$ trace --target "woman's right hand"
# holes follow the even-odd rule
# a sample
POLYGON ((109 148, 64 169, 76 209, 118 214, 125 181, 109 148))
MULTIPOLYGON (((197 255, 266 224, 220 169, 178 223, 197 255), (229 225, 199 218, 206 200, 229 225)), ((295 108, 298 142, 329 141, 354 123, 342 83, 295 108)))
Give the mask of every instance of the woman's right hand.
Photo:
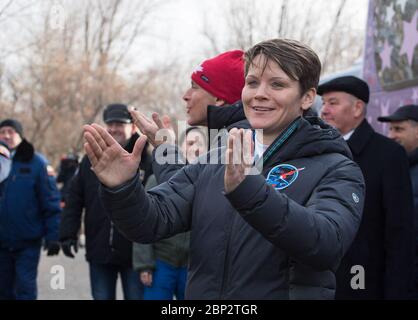
POLYGON ((84 125, 84 137, 86 141, 84 147, 87 155, 92 165, 92 169, 100 181, 106 186, 110 188, 116 187, 130 180, 136 175, 141 159, 141 155, 147 139, 146 136, 140 136, 136 142, 134 147, 132 153, 127 152, 104 128, 96 124, 84 125))

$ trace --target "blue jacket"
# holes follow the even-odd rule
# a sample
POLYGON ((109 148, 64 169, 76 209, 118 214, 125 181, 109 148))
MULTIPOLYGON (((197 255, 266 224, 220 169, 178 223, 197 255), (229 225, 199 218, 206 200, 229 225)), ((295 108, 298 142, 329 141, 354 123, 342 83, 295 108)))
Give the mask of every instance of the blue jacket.
POLYGON ((34 243, 40 243, 43 237, 46 241, 57 241, 61 210, 60 205, 60 195, 56 185, 55 178, 47 173, 47 160, 41 155, 34 152, 34 147, 25 140, 23 140, 16 150, 13 160, 9 177, 0 185, 0 246, 8 248, 18 249, 34 243))

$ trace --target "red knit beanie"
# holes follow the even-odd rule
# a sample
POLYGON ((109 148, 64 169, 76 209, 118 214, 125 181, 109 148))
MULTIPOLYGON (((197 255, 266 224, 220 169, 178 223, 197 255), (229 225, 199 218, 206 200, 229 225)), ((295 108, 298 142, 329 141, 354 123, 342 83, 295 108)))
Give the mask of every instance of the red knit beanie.
POLYGON ((193 72, 191 76, 192 80, 205 90, 217 98, 225 101, 226 103, 231 104, 241 99, 241 93, 244 86, 244 65, 243 56, 244 52, 240 50, 233 50, 221 54, 205 61, 193 72))

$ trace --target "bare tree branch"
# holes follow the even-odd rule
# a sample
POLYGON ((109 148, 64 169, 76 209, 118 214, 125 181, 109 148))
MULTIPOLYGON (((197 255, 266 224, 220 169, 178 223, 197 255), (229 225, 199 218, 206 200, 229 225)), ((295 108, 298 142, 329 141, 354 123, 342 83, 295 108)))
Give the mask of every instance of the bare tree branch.
POLYGON ((340 3, 338 8, 337 13, 334 18, 333 24, 330 30, 325 48, 325 51, 323 61, 323 69, 325 70, 327 66, 328 62, 328 58, 332 42, 334 37, 335 31, 337 29, 341 15, 341 14, 346 3, 346 0, 340 0, 340 3))
POLYGON ((0 9, 0 19, 1 17, 7 9, 12 4, 13 0, 9 0, 3 7, 3 8, 0 9))
POLYGON ((19 7, 14 11, 6 14, 7 9, 8 9, 13 2, 13 0, 9 0, 8 4, 7 2, 3 7, 0 12, 0 23, 1 23, 8 19, 13 18, 17 16, 22 16, 23 13, 29 9, 35 4, 36 4, 36 1, 32 0, 27 5, 23 5, 19 7))
POLYGON ((283 38, 286 33, 286 30, 284 30, 286 24, 287 14, 287 3, 286 1, 282 1, 280 15, 279 21, 278 36, 279 38, 283 38))

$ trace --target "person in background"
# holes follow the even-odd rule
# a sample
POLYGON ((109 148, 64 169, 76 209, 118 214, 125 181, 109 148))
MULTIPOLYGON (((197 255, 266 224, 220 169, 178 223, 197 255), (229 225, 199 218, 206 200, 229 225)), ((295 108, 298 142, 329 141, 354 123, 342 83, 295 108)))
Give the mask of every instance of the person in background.
POLYGON ((412 274, 413 218, 413 208, 411 184, 408 168, 408 160, 405 150, 398 144, 384 136, 375 132, 366 119, 367 104, 369 100, 369 88, 367 83, 360 79, 352 76, 343 76, 322 84, 318 88, 318 94, 322 96, 323 104, 320 117, 326 122, 338 129, 347 142, 355 161, 360 167, 364 176, 366 185, 366 195, 362 221, 357 236, 343 260, 337 273, 337 284, 336 299, 404 299, 408 297, 408 289, 412 274), (359 286, 353 286, 352 279, 357 275, 352 272, 352 267, 362 266, 364 273, 359 286))
MULTIPOLYGON (((183 300, 184 296, 186 283, 190 242, 190 232, 178 234, 170 238, 164 239, 152 244, 146 244, 134 243, 133 252, 133 257, 134 269, 139 271, 141 281, 144 285, 144 300, 172 300, 174 296, 179 300, 183 300)), ((189 127, 179 140, 179 144, 183 155, 187 163, 192 163, 207 150, 207 138, 205 132, 198 127, 189 127)), ((145 190, 149 190, 158 185, 156 178, 152 175, 145 186, 145 190)))
MULTIPOLYGON (((66 256, 73 258, 78 249, 78 236, 82 219, 82 213, 85 208, 84 222, 86 249, 86 258, 89 265, 91 290, 94 300, 116 300, 116 284, 119 276, 121 279, 124 298, 128 300, 137 300, 143 298, 143 287, 139 280, 139 274, 132 269, 132 242, 126 239, 115 227, 106 214, 106 210, 98 196, 99 181, 92 170, 90 160, 85 156, 81 161, 79 169, 71 181, 68 191, 66 205, 63 212, 60 230, 60 240, 63 251, 66 256)), ((117 103, 108 105, 104 110, 103 117, 107 131, 118 143, 120 147, 128 151, 132 151, 134 145, 139 137, 126 105, 117 103)), ((142 155, 147 160, 135 169, 144 185, 151 173, 151 164, 148 155, 145 150, 142 155)))
POLYGON ((76 172, 78 168, 79 161, 78 160, 78 155, 69 153, 71 154, 63 156, 61 159, 58 172, 57 181, 58 184, 62 184, 60 190, 62 198, 61 205, 63 208, 65 205, 66 199, 69 185, 71 180, 76 172))
MULTIPOLYGON (((184 92, 183 99, 186 104, 186 110, 187 124, 191 126, 203 126, 207 127, 214 124, 230 122, 227 128, 229 130, 234 127, 239 128, 249 128, 250 126, 242 112, 232 115, 230 109, 241 108, 242 110, 241 94, 244 83, 244 63, 243 56, 244 52, 240 50, 230 50, 208 59, 204 61, 194 70, 190 76, 191 86, 184 92), (232 122, 235 118, 237 121, 232 122)), ((159 182, 165 182, 178 170, 182 167, 184 163, 168 164, 160 165, 156 159, 155 148, 162 144, 162 140, 157 140, 157 132, 162 129, 167 130, 174 136, 175 135, 170 122, 164 123, 168 116, 163 116, 161 120, 158 113, 152 113, 152 119, 149 119, 142 113, 132 106, 130 111, 135 123, 141 132, 146 135, 150 144, 154 147, 153 158, 153 171, 156 177, 159 182)), ((165 151, 167 155, 172 155, 176 159, 181 153, 175 146, 171 146, 165 151)), ((224 133, 222 132, 207 143, 208 149, 219 147, 215 143, 216 139, 224 133)), ((210 131, 207 138, 211 138, 210 131)))
POLYGON ((414 234, 415 238, 415 242, 414 253, 415 257, 414 278, 411 289, 412 293, 412 298, 418 299, 418 105, 405 105, 400 107, 391 115, 383 117, 379 117, 378 121, 389 123, 389 137, 404 147, 408 155, 409 163, 409 169, 412 185, 414 204, 415 228, 414 234))
MULTIPOLYGON (((190 74, 191 85, 183 95, 183 99, 186 103, 186 113, 188 125, 197 125, 208 126, 209 107, 216 106, 222 109, 235 102, 240 103, 241 93, 244 82, 244 69, 243 50, 230 50, 204 61, 190 74)), ((183 299, 186 275, 186 265, 189 248, 189 231, 160 241, 155 244, 134 244, 134 267, 141 272, 141 280, 145 286, 144 299, 172 299, 174 294, 178 300, 183 299), (156 260, 152 254, 158 255, 156 260)), ((191 161, 203 152, 202 147, 208 147, 206 135, 196 127, 189 127, 186 132, 181 132, 180 144, 185 161, 180 164, 169 164, 159 165, 155 159, 155 153, 153 153, 153 170, 155 175, 151 176, 145 190, 168 180, 172 176, 187 162, 191 161)), ((148 119, 145 115, 134 109, 131 113, 139 129, 148 137, 148 141, 156 148, 162 141, 155 141, 158 129, 172 129, 170 121, 165 122, 166 115, 160 120, 158 113, 154 113, 152 119, 148 119)), ((178 151, 175 146, 172 151, 178 156, 178 151)))
POLYGON ((0 140, 6 143, 11 152, 12 163, 9 175, 0 185, 0 299, 33 300, 37 298, 37 270, 40 258, 40 251, 43 244, 48 256, 58 255, 60 248, 58 241, 58 231, 61 211, 60 204, 60 194, 57 188, 55 177, 49 173, 47 160, 40 154, 35 152, 34 148, 24 137, 23 128, 20 122, 14 119, 7 119, 0 122, 0 140))

